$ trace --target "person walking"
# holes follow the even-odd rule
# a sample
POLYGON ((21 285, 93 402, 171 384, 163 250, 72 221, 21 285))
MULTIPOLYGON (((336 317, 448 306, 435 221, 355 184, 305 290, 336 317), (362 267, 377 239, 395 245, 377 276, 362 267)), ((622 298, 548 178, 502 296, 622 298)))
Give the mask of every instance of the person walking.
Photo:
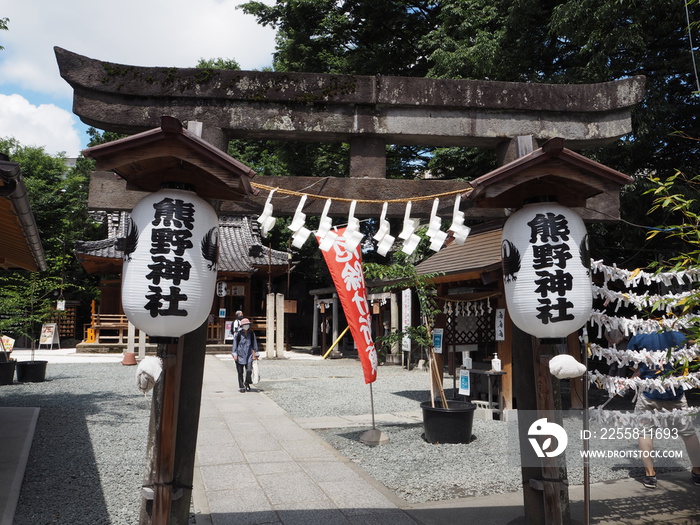
POLYGON ((254 332, 251 328, 251 321, 245 317, 241 321, 241 329, 235 333, 232 352, 236 364, 239 386, 239 390, 242 394, 250 390, 250 385, 252 382, 252 363, 259 358, 257 340, 254 332))
MULTIPOLYGON (((649 390, 640 393, 637 398, 634 412, 659 414, 665 411, 686 411, 688 407, 683 388, 679 386, 673 391, 669 389, 665 391, 649 390)), ((632 350, 664 353, 685 346, 687 338, 679 331, 667 331, 662 333, 638 334, 629 339, 627 348, 632 350)), ((691 464, 691 479, 694 484, 700 486, 700 443, 690 417, 686 416, 685 422, 673 419, 667 423, 668 436, 680 436, 684 442, 691 464)), ((642 461, 645 471, 642 483, 647 488, 657 488, 657 479, 654 464, 654 453, 653 436, 665 437, 665 432, 656 432, 657 427, 651 422, 653 418, 642 418, 642 432, 638 439, 639 447, 642 453, 642 461)), ((658 379, 673 371, 669 363, 663 367, 650 367, 642 362, 633 376, 645 379, 658 379)))
POLYGON ((235 318, 232 325, 232 335, 236 335, 241 329, 241 322, 244 317, 243 313, 241 310, 237 310, 235 314, 235 318))

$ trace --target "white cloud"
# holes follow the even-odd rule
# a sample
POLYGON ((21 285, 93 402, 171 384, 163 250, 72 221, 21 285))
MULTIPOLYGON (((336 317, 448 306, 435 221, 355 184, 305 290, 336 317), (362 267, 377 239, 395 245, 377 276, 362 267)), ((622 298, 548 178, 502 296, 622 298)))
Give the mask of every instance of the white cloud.
POLYGON ((33 105, 22 96, 15 94, 9 96, 0 94, 0 138, 14 137, 22 146, 34 146, 43 147, 51 156, 64 151, 69 158, 77 156, 81 147, 78 131, 75 126, 78 121, 71 113, 52 104, 33 105))
POLYGON ((36 92, 69 97, 72 90, 59 75, 53 50, 55 45, 96 59, 132 65, 148 66, 193 67, 202 58, 224 58, 237 60, 244 69, 258 69, 271 65, 274 48, 274 30, 256 24, 255 18, 245 14, 238 7, 244 0, 121 0, 117 3, 88 0, 3 0, 0 16, 9 18, 9 30, 0 32, 0 44, 6 48, 0 52, 0 84, 16 86, 36 92))

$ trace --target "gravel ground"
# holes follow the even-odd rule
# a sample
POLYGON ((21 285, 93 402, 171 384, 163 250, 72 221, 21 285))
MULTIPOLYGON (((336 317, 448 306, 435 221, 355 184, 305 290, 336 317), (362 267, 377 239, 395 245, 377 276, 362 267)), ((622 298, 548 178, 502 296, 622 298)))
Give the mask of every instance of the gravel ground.
POLYGON ((141 487, 145 465, 147 436, 150 413, 150 396, 144 398, 135 387, 134 367, 125 367, 118 363, 106 364, 79 363, 71 364, 48 363, 46 382, 17 384, 0 388, 0 405, 15 407, 40 407, 40 413, 16 511, 14 525, 73 524, 77 525, 128 524, 137 523, 141 487))
MULTIPOLYGON (((372 476, 408 502, 415 503, 518 491, 522 486, 517 424, 475 418, 473 422, 473 441, 468 444, 430 444, 423 439, 423 424, 377 425, 389 438, 389 443, 374 447, 361 443, 359 438, 366 429, 345 428, 316 431, 339 452, 359 465, 372 476)), ((263 362, 261 386, 267 395, 294 417, 310 417, 371 414, 369 387, 362 380, 359 361, 353 360, 263 362)), ((412 411, 420 410, 420 402, 430 400, 428 373, 417 369, 409 371, 399 366, 388 365, 380 367, 377 380, 372 387, 376 414, 412 411)), ((582 419, 580 412, 566 411, 567 417, 564 422, 569 438, 567 457, 567 475, 571 485, 583 484, 583 462, 580 456, 582 419)), ((640 459, 617 460, 591 459, 590 476, 592 482, 644 476, 640 459)), ((590 445, 609 449, 637 451, 636 439, 602 443, 598 440, 590 445)), ((686 460, 672 462, 665 468, 657 468, 659 472, 686 469, 686 460)), ((678 439, 655 447, 686 451, 678 439)), ((629 399, 615 399, 616 409, 629 409, 632 405, 629 399)), ((596 403, 607 400, 607 395, 600 390, 591 394, 596 403)), ((445 379, 445 387, 452 387, 452 377, 445 379)), ((447 398, 453 396, 449 388, 447 398)))
MULTIPOLYGON (((74 525, 135 524, 138 512, 145 459, 151 396, 140 395, 134 385, 134 368, 115 363, 49 363, 46 382, 0 387, 0 406, 40 407, 41 411, 17 508, 15 525, 69 524, 74 525)), ((506 423, 475 419, 473 429, 475 440, 466 445, 430 444, 424 442, 422 424, 379 426, 391 438, 388 444, 374 447, 361 444, 358 437, 366 429, 348 428, 323 430, 318 433, 340 452, 407 501, 413 503, 520 490, 520 475, 517 445, 506 423)), ((355 359, 321 360, 300 360, 262 361, 260 389, 294 417, 310 417, 369 414, 371 410, 369 388, 363 381, 359 362, 355 359)), ((419 410, 419 403, 430 398, 427 372, 388 365, 380 368, 373 390, 376 414, 413 411, 419 410)), ((604 464, 592 464, 591 479, 597 481, 642 475, 639 467, 611 467, 604 464)), ((582 483, 582 462, 572 455, 568 456, 568 475, 572 484, 582 483)), ((575 435, 578 431, 573 427, 568 434, 575 435)))

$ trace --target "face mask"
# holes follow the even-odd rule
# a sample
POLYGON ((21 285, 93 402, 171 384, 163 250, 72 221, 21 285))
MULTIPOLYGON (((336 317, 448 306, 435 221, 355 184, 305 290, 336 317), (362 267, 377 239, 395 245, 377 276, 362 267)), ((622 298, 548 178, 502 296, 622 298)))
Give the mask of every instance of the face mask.
POLYGON ((250 325, 245 324, 247 325, 242 325, 242 329, 247 331, 249 329, 250 325))

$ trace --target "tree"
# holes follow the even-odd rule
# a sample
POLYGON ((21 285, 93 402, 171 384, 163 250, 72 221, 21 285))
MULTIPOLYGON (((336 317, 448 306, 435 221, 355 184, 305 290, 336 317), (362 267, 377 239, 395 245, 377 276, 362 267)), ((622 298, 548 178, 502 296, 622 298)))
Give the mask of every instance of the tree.
MULTIPOLYGON (((9 18, 5 17, 6 18, 0 18, 0 30, 8 30, 8 28, 9 18)), ((4 50, 4 46, 0 46, 0 50, 4 50)))
POLYGON ((10 270, 0 273, 0 329, 4 332, 33 339, 37 338, 40 325, 52 316, 59 315, 55 308, 57 299, 77 300, 86 306, 98 295, 96 278, 87 275, 73 254, 73 247, 76 240, 88 240, 100 238, 104 233, 99 222, 92 219, 87 210, 88 179, 91 163, 82 158, 74 169, 66 165, 64 155, 50 156, 41 148, 23 146, 13 139, 1 139, 0 151, 7 152, 11 161, 19 163, 21 172, 45 253, 48 270, 40 274, 17 270, 10 270))
POLYGON ((299 0, 293 1, 279 1, 272 6, 255 0, 242 5, 243 11, 256 17, 261 25, 277 29, 278 39, 277 50, 274 56, 274 68, 279 71, 302 71, 338 74, 424 76, 429 72, 427 58, 421 47, 421 37, 435 27, 440 2, 433 0, 375 0, 371 2, 359 0, 299 0))
MULTIPOLYGON (((442 0, 413 2, 342 0, 281 0, 269 7, 261 2, 249 2, 242 7, 262 24, 278 28, 278 43, 274 67, 279 70, 353 74, 421 76, 554 83, 591 83, 609 81, 633 75, 647 76, 646 98, 633 112, 634 133, 607 147, 587 150, 585 155, 637 178, 634 186, 623 191, 623 214, 630 223, 652 226, 644 213, 652 204, 643 191, 651 187, 645 176, 651 173, 664 179, 679 170, 692 176, 700 144, 684 141, 675 133, 682 131, 700 137, 700 99, 695 95, 696 83, 684 4, 669 0, 650 2, 611 2, 607 0, 442 0)), ((388 176, 411 176, 428 169, 435 175, 470 180, 496 167, 494 152, 457 148, 425 150, 391 146, 388 176)), ((597 225, 599 243, 592 246, 597 257, 622 259, 637 267, 662 247, 653 239, 647 240, 637 227, 628 228, 617 223, 613 231, 597 225)), ((688 5, 691 21, 698 16, 697 2, 688 5)), ((694 52, 698 52, 698 38, 693 38, 694 52)))
POLYGON ((225 59, 220 57, 215 59, 208 59, 200 58, 200 60, 196 66, 196 68, 203 69, 234 70, 240 70, 240 64, 234 59, 225 59))
MULTIPOLYGON (((394 0, 382 0, 371 2, 356 0, 335 1, 327 0, 280 1, 273 5, 253 1, 243 5, 244 12, 255 15, 261 25, 275 27, 278 33, 277 51, 274 56, 274 68, 278 71, 290 71, 363 75, 426 76, 429 70, 427 56, 421 44, 421 36, 434 29, 440 2, 432 0, 416 0, 409 2, 394 0)), ((286 168, 286 175, 337 176, 348 176, 347 145, 285 143, 280 149, 280 161, 286 168), (302 152, 299 156, 289 153, 302 152)), ((387 178, 415 178, 429 169, 433 175, 452 178, 463 175, 474 163, 460 164, 443 169, 441 162, 432 156, 433 148, 396 145, 388 145, 387 150, 387 178)))

